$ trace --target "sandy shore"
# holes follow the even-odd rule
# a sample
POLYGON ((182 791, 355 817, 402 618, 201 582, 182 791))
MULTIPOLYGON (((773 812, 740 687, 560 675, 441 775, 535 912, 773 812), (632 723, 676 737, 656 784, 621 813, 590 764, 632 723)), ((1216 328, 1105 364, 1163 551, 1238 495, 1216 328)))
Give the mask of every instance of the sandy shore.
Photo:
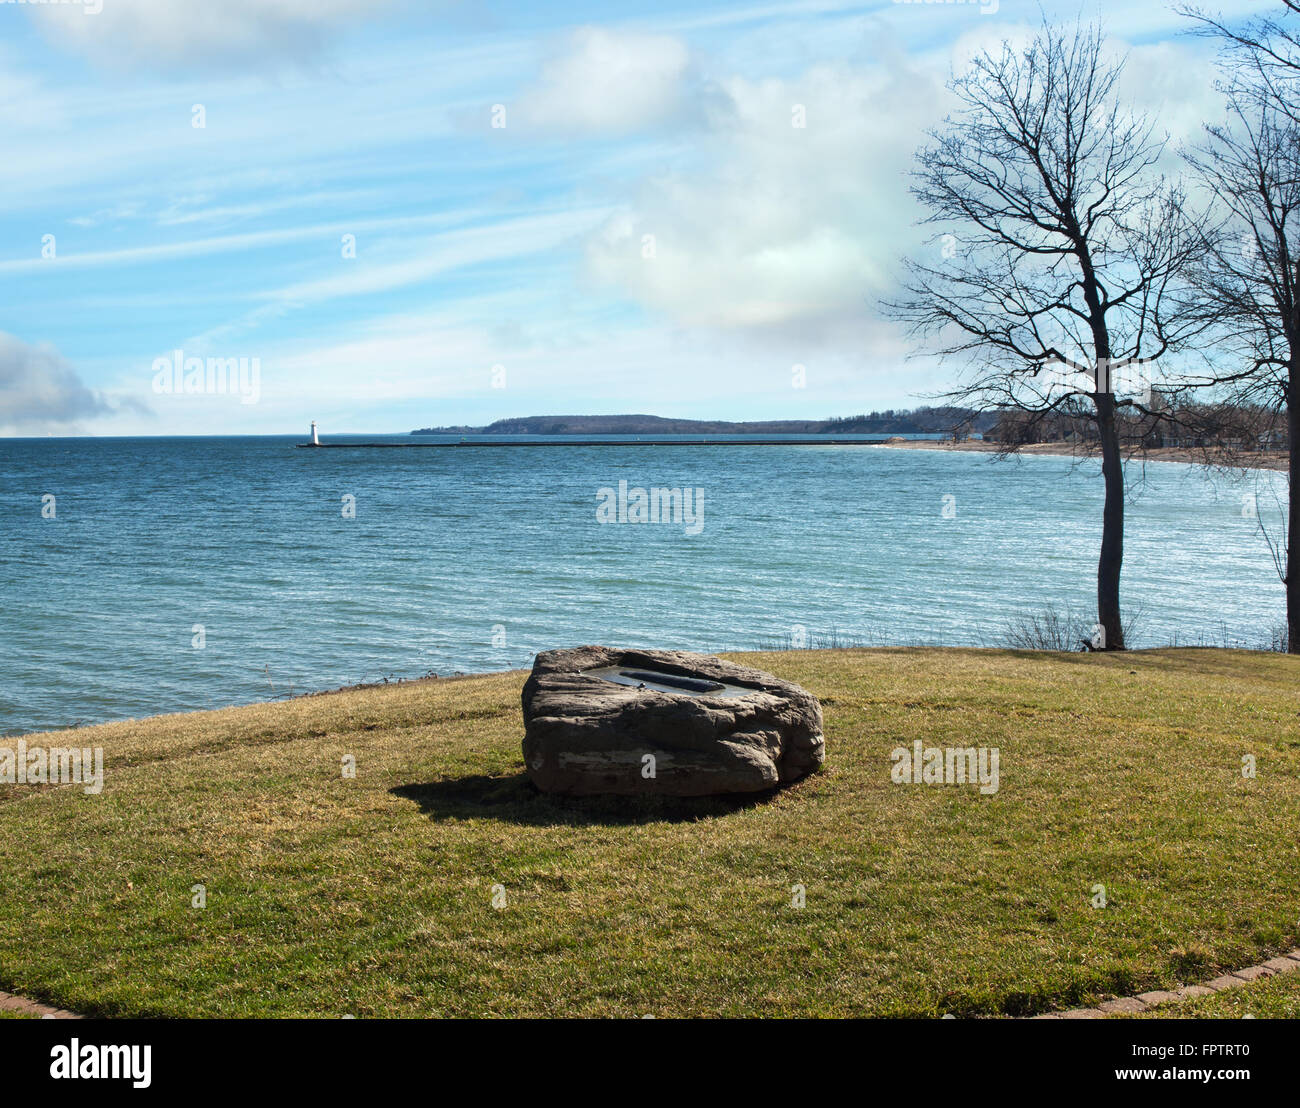
MULTIPOLYGON (((996 453, 999 448, 998 444, 977 440, 970 440, 958 443, 929 440, 912 440, 896 439, 880 444, 895 449, 951 451, 986 453, 996 453)), ((1172 447, 1151 449, 1145 453, 1145 460, 1203 465, 1207 463, 1207 455, 1195 449, 1172 447)), ((1289 464, 1289 454, 1276 452, 1243 455, 1233 463, 1239 467, 1287 471, 1289 464)), ((1029 444, 1020 449, 1020 454, 1071 457, 1100 457, 1094 454, 1078 453, 1067 444, 1056 443, 1029 444)), ((1139 461, 1142 456, 1134 455, 1139 461)))

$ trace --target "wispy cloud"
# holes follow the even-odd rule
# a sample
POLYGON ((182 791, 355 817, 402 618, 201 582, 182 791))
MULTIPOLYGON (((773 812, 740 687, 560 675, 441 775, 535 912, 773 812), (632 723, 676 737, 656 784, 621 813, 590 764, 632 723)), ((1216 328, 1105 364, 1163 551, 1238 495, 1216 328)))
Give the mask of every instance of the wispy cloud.
POLYGON ((446 232, 415 243, 401 243, 402 256, 389 261, 381 257, 376 263, 343 267, 331 276, 256 294, 260 298, 297 302, 309 302, 388 291, 423 282, 439 274, 486 262, 520 258, 573 241, 609 216, 609 207, 535 215, 446 232))
POLYGON ((121 267, 194 258, 209 255, 265 249, 303 241, 336 238, 345 233, 403 230, 416 230, 472 218, 476 212, 449 212, 421 216, 350 221, 193 239, 170 243, 82 253, 57 253, 53 259, 42 258, 38 251, 31 257, 0 261, 0 272, 20 273, 47 270, 53 266, 68 269, 103 267, 121 267))

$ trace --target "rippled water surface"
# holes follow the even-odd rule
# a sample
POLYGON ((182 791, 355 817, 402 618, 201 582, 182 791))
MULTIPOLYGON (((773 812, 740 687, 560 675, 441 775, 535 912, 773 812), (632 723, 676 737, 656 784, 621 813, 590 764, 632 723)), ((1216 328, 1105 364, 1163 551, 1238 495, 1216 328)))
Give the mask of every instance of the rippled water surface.
MULTIPOLYGON (((538 446, 522 448, 300 450, 291 438, 0 440, 0 731, 17 731, 235 703, 366 680, 525 666, 538 649, 592 642, 708 650, 770 646, 787 639, 997 645, 1011 613, 1049 603, 1086 611, 1093 602, 1102 492, 1096 466, 1040 456, 1001 464, 984 455, 864 446, 538 446), (702 489, 704 524, 599 524, 600 489, 615 489, 641 487, 702 489), (54 519, 41 517, 45 495, 54 495, 54 519), (355 518, 345 518, 346 497, 355 497, 355 518)), ((1268 491, 1212 481, 1193 466, 1148 464, 1143 486, 1129 509, 1124 585, 1125 603, 1142 609, 1138 643, 1239 641, 1255 646, 1284 618, 1281 586, 1242 495, 1254 489, 1262 512, 1274 511, 1268 491)))

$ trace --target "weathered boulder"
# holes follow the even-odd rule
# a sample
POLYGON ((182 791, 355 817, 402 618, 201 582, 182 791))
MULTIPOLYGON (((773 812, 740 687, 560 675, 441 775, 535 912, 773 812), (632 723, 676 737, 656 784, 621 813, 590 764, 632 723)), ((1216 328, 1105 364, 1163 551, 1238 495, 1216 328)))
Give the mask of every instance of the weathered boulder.
POLYGON ((521 695, 525 727, 523 751, 529 778, 543 791, 574 795, 601 794, 691 796, 765 791, 796 780, 820 766, 825 755, 820 704, 807 690, 772 675, 705 655, 674 651, 628 650, 586 646, 539 653, 521 695))

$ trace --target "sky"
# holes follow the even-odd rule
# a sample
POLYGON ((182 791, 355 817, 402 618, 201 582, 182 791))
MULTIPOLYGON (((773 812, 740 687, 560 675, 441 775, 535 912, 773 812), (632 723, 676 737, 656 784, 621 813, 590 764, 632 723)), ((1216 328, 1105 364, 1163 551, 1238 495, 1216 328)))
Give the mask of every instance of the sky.
MULTIPOLYGON (((637 412, 712 419, 817 418, 923 404, 952 378, 882 314, 878 302, 896 289, 903 256, 941 250, 907 190, 914 152, 950 106, 944 82, 976 51, 1027 36, 1042 17, 1100 19, 1116 52, 1128 53, 1125 95, 1155 117, 1177 147, 1218 114, 1211 44, 1186 34, 1188 22, 1164 2, 751 2, 404 2, 400 0, 91 0, 39 5, 0 2, 0 435, 304 434, 313 418, 325 433, 395 432, 529 415, 637 412), (228 376, 228 392, 186 392, 183 373, 194 358, 228 376)), ((1223 0, 1212 8, 1235 18, 1275 6, 1255 0, 1223 0)))

